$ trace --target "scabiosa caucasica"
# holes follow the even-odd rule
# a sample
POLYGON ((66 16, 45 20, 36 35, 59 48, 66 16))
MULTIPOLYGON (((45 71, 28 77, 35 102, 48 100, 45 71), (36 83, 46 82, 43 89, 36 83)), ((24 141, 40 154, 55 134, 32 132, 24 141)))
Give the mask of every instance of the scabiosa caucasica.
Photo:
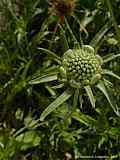
POLYGON ((78 0, 48 0, 48 10, 50 14, 55 15, 61 17, 59 16, 72 15, 73 13, 76 5, 76 1, 78 0))
POLYGON ((95 56, 94 50, 91 46, 85 45, 83 45, 82 48, 78 49, 70 49, 66 52, 64 53, 61 67, 60 68, 61 76, 65 79, 70 82, 70 84, 74 87, 80 87, 86 85, 90 85, 95 83, 101 78, 102 70, 101 66, 102 64, 102 60, 100 56, 96 55, 95 56))
MULTIPOLYGON (((57 16, 59 18, 58 23, 59 25, 59 23, 62 24, 64 23, 64 19, 66 15, 72 16, 74 12, 76 5, 76 1, 78 0, 48 0, 48 13, 51 15, 57 16)), ((57 30, 57 26, 56 25, 55 31, 57 30)))

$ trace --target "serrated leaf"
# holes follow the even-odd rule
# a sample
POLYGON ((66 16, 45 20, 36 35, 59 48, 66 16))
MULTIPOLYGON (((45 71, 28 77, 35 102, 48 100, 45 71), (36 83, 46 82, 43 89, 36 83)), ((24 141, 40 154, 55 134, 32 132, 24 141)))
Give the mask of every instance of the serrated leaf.
POLYGON ((116 114, 118 116, 120 116, 119 110, 117 106, 118 105, 114 103, 110 97, 108 93, 107 89, 102 81, 101 81, 97 84, 97 88, 104 94, 108 101, 113 110, 116 114))
POLYGON ((90 86, 86 86, 84 87, 89 98, 91 103, 92 107, 95 108, 95 100, 92 90, 90 86))
POLYGON ((42 122, 45 118, 47 116, 52 112, 58 107, 72 96, 72 92, 71 92, 67 90, 64 92, 55 100, 44 110, 40 117, 40 119, 42 122))

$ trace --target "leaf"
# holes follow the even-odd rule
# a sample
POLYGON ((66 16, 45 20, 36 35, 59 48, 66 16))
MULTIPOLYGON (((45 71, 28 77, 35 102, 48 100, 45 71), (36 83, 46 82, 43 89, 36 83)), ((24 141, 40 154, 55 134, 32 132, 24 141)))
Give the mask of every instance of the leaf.
POLYGON ((103 78, 105 86, 112 87, 113 87, 113 83, 108 80, 104 78, 103 78))
POLYGON ((67 90, 64 92, 55 100, 44 110, 40 117, 40 119, 42 122, 45 118, 47 116, 52 112, 58 107, 72 96, 72 92, 71 92, 67 90))
POLYGON ((95 108, 95 100, 92 90, 90 86, 86 86, 84 87, 89 98, 91 103, 92 107, 95 108))
POLYGON ((101 135, 98 145, 99 150, 101 147, 104 143, 104 141, 105 143, 108 139, 107 135, 103 135, 102 137, 101 135))
POLYGON ((108 134, 112 135, 113 136, 120 136, 120 128, 118 127, 113 127, 108 130, 108 134))
POLYGON ((52 87, 48 85, 45 85, 45 87, 52 96, 56 96, 56 93, 52 87))
POLYGON ((54 75, 50 74, 45 74, 47 75, 43 75, 34 79, 30 81, 29 80, 29 84, 33 84, 31 85, 37 84, 44 83, 52 81, 57 80, 57 74, 52 74, 54 75))
POLYGON ((114 103, 110 97, 107 91, 107 89, 102 81, 99 81, 101 82, 97 84, 97 88, 104 94, 108 101, 113 110, 116 114, 118 116, 120 116, 119 110, 116 104, 114 104, 114 103))
POLYGON ((41 69, 38 69, 35 74, 32 75, 32 79, 38 78, 38 77, 50 74, 53 75, 54 74, 58 74, 59 72, 59 66, 52 66, 50 67, 45 68, 41 69))
POLYGON ((90 47, 91 46, 96 49, 96 48, 100 48, 97 46, 99 46, 101 41, 106 33, 111 27, 112 26, 111 21, 108 21, 100 30, 94 37, 91 41, 90 43, 90 47))
POLYGON ((65 51, 69 50, 69 46, 67 40, 64 29, 63 29, 61 25, 59 23, 60 31, 61 29, 61 34, 64 46, 64 51, 65 51))
POLYGON ((111 4, 111 1, 110 0, 106 0, 106 3, 108 7, 110 14, 110 18, 113 24, 114 29, 115 29, 117 40, 119 41, 118 46, 120 51, 120 44, 119 46, 120 42, 120 33, 119 29, 115 16, 113 12, 113 8, 111 4))
POLYGON ((38 146, 41 140, 41 139, 37 132, 33 131, 28 131, 24 133, 23 133, 16 137, 16 141, 20 143, 21 145, 21 150, 25 150, 31 147, 35 147, 38 146))
POLYGON ((84 114, 79 111, 78 113, 78 111, 73 113, 72 114, 72 118, 86 125, 87 126, 91 126, 89 127, 93 126, 92 127, 97 125, 96 120, 89 116, 84 114))
POLYGON ((106 74, 114 77, 118 79, 119 81, 120 79, 120 77, 111 71, 109 70, 104 70, 103 74, 106 74))
POLYGON ((80 47, 78 42, 74 34, 73 33, 73 32, 68 22, 67 18, 65 18, 65 23, 68 30, 71 35, 71 37, 72 37, 74 42, 74 46, 75 48, 79 48, 80 47))
POLYGON ((52 57, 52 58, 60 64, 61 64, 61 60, 59 56, 58 56, 53 52, 47 49, 43 48, 37 48, 40 50, 52 57))
POLYGON ((44 83, 52 81, 57 80, 57 76, 59 72, 58 69, 58 67, 57 66, 53 66, 42 70, 38 70, 32 77, 32 78, 29 82, 29 84, 33 84, 31 85, 36 84, 44 83))
POLYGON ((74 97, 73 104, 73 110, 76 109, 79 96, 79 88, 75 89, 74 97))
POLYGON ((29 68, 31 64, 32 60, 29 60, 27 64, 26 65, 21 77, 22 77, 23 81, 24 80, 27 74, 29 68))
POLYGON ((115 59, 118 57, 120 57, 120 54, 114 55, 115 54, 111 54, 103 57, 103 62, 106 63, 115 59))

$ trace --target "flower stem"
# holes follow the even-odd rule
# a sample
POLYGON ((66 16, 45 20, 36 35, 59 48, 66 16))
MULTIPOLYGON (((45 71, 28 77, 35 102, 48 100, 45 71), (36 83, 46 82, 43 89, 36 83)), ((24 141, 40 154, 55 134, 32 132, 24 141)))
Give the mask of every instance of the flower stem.
POLYGON ((110 13, 113 24, 114 28, 115 29, 117 38, 119 42, 118 45, 120 51, 120 32, 115 18, 112 7, 110 0, 106 0, 107 5, 110 13))

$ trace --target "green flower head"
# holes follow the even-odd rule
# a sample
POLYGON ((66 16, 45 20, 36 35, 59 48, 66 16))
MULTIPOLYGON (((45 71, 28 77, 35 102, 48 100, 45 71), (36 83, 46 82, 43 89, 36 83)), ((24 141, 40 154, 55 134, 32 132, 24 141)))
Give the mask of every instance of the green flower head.
POLYGON ((101 66, 102 64, 102 60, 100 56, 96 55, 95 56, 94 50, 91 46, 85 45, 80 49, 70 49, 66 52, 64 53, 62 62, 62 66, 60 68, 62 74, 60 75, 65 78, 66 78, 66 80, 75 84, 74 86, 88 85, 96 83, 101 77, 102 70, 101 66))

